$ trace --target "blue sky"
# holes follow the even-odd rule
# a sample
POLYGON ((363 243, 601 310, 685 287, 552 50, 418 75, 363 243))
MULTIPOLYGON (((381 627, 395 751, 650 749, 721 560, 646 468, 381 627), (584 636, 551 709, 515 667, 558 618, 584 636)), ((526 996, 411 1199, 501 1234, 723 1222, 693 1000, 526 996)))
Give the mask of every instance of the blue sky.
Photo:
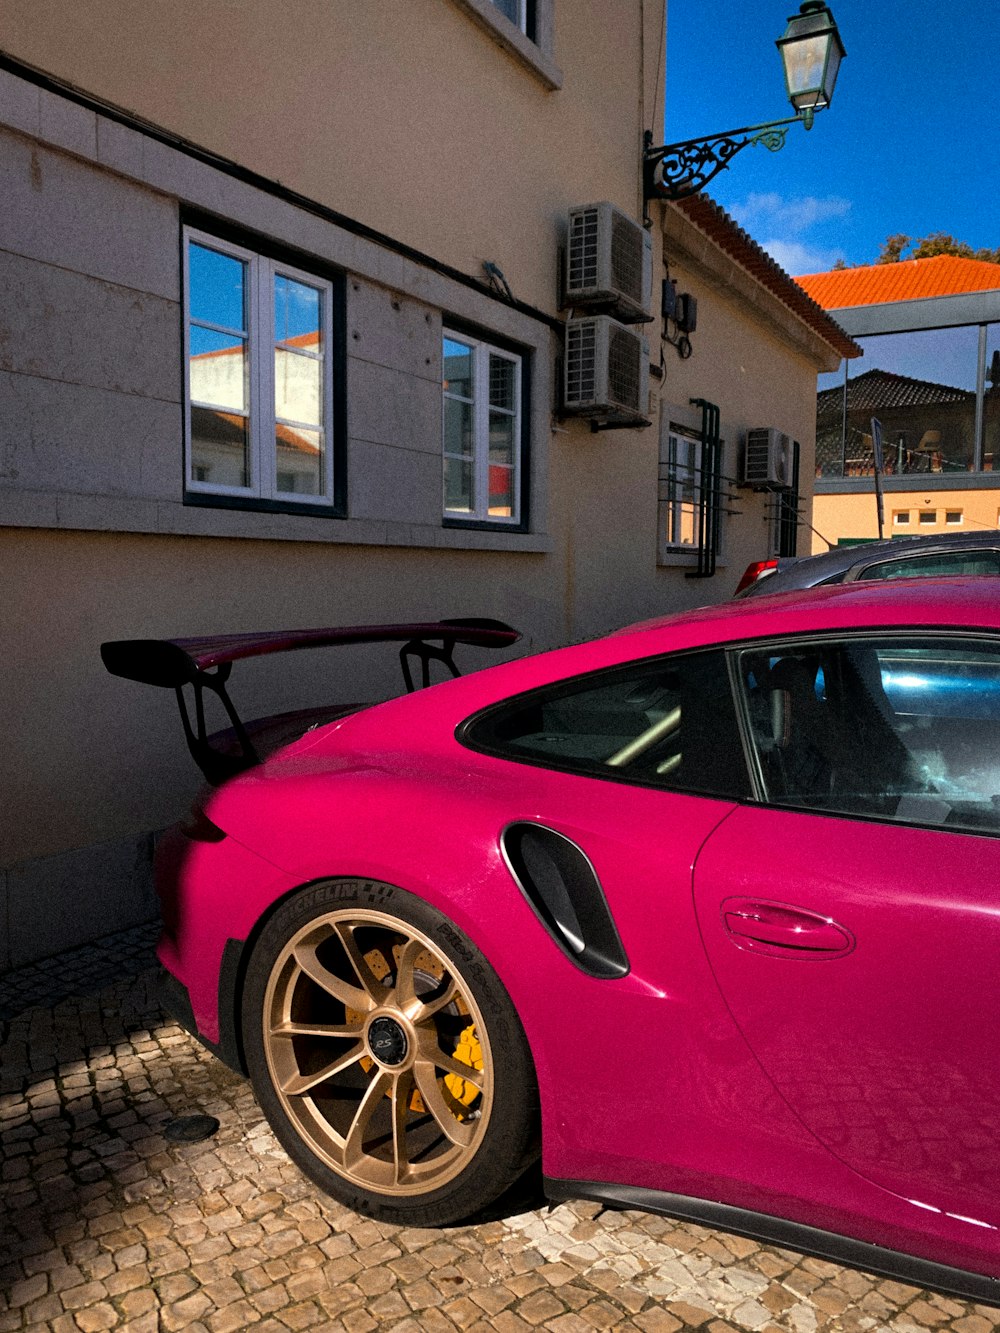
MULTIPOLYGON (((706 191, 792 274, 823 271, 842 258, 849 264, 873 263, 889 233, 903 232, 915 238, 941 230, 976 247, 1000 247, 1000 3, 996 0, 828 0, 847 50, 831 108, 818 114, 811 132, 792 126, 780 153, 748 146, 706 191)), ((775 44, 799 0, 668 0, 666 97, 664 142, 674 142, 791 115, 785 95, 781 63, 775 44)))

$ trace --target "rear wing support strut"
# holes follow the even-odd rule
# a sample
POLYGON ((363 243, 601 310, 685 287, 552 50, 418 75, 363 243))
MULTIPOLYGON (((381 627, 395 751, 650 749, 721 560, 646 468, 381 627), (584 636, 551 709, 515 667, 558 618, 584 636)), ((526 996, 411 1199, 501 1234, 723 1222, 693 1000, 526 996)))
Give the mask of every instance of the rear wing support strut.
MULTIPOLYGON (((226 689, 234 660, 302 649, 354 643, 403 641, 399 654, 406 690, 415 691, 411 658, 420 660, 420 687, 429 687, 431 661, 440 662, 454 678, 461 674, 453 658, 457 643, 489 648, 507 648, 520 638, 519 632, 503 622, 485 618, 457 618, 438 622, 279 631, 168 640, 129 640, 105 642, 101 647, 102 661, 111 674, 142 683, 174 690, 187 748, 209 783, 216 785, 260 762, 260 756, 226 689), (225 750, 218 747, 208 733, 205 705, 206 689, 217 697, 233 728, 225 750), (193 715, 184 690, 188 685, 192 689, 193 715)), ((326 721, 356 709, 356 704, 318 710, 326 721)))

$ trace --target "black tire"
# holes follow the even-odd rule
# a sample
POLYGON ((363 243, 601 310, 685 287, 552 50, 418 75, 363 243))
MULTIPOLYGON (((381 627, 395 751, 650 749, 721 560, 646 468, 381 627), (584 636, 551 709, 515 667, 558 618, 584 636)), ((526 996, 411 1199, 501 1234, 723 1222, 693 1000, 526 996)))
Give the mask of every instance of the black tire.
POLYGON ((400 1225, 441 1226, 462 1221, 494 1202, 538 1157, 538 1096, 533 1064, 525 1035, 506 991, 484 955, 442 914, 409 892, 375 880, 341 879, 311 884, 284 902, 265 926, 250 955, 242 1004, 245 1051, 255 1094, 277 1138, 300 1169, 325 1192, 357 1212, 400 1225))

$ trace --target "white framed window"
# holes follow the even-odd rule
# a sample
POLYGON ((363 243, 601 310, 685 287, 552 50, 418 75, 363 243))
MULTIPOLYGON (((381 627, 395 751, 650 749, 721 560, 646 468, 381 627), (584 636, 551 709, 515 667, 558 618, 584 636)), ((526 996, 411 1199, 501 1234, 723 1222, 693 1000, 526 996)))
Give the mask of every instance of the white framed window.
POLYGON ((911 521, 910 510, 897 510, 893 512, 893 522, 894 526, 909 526, 911 521))
POLYGON ((946 525, 959 526, 963 523, 963 510, 945 510, 945 521, 946 525))
POLYGON ((529 71, 549 90, 559 90, 563 85, 563 72, 554 62, 554 0, 453 0, 454 4, 486 32, 506 53, 529 71))
POLYGON ((471 336, 444 329, 442 347, 443 431, 443 511, 446 518, 514 525, 520 523, 522 379, 522 357, 471 336))
POLYGON ((187 493, 330 507, 334 504, 333 446, 333 284, 328 280, 187 226, 184 230, 185 367, 185 480, 187 493))
MULTIPOLYGON (((719 499, 712 486, 709 452, 715 446, 704 440, 698 430, 671 422, 661 432, 659 466, 659 545, 661 557, 686 554, 696 555, 709 546, 719 555, 721 538, 719 499)), ((724 446, 720 440, 717 447, 721 451, 724 446)))
POLYGON ((699 516, 702 494, 702 457, 703 445, 701 439, 672 425, 666 435, 665 446, 661 443, 660 479, 661 541, 666 550, 695 552, 699 545, 699 516))
POLYGON ((918 516, 919 524, 927 526, 937 524, 937 510, 920 510, 918 516))
POLYGON ((529 33, 529 0, 492 0, 493 5, 518 28, 527 35, 534 37, 534 32, 529 33))

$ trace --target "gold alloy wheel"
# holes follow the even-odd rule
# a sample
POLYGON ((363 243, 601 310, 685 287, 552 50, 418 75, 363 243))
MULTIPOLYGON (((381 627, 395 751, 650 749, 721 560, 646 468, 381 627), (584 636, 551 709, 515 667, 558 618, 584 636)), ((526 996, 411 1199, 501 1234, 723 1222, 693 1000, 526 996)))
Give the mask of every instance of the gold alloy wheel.
POLYGON ((263 1012, 263 1043, 269 1074, 287 1116, 310 1149, 337 1174, 364 1189, 397 1196, 427 1193, 452 1180, 475 1156, 489 1121, 493 1100, 493 1062, 485 1025, 470 987, 453 962, 429 938, 405 921, 378 911, 358 907, 326 912, 296 931, 278 955, 267 982, 263 1012))

